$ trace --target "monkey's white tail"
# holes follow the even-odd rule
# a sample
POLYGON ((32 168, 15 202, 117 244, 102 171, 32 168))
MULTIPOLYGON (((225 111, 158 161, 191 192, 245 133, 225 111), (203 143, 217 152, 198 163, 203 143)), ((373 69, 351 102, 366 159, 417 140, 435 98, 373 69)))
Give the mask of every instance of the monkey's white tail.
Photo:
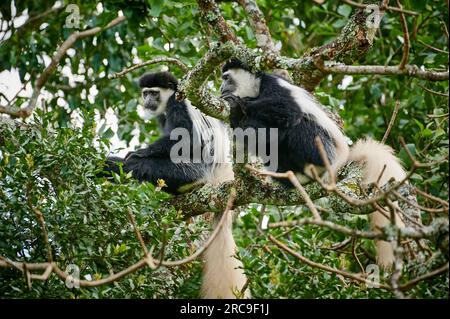
MULTIPOLYGON (((364 183, 369 184, 378 182, 377 186, 381 187, 392 178, 397 181, 401 181, 405 178, 406 174, 398 158, 394 155, 391 147, 370 139, 358 140, 350 150, 349 160, 362 163, 364 166, 364 183), (385 165, 386 167, 382 174, 385 165)), ((389 268, 395 260, 392 246, 389 242, 383 241, 376 241, 377 263, 384 268, 389 268)), ((383 228, 389 224, 390 220, 381 213, 377 211, 370 215, 372 227, 377 228, 383 228)), ((397 214, 396 219, 396 224, 401 227, 405 226, 397 214)))
MULTIPOLYGON (((236 250, 236 245, 232 233, 233 216, 229 213, 225 218, 223 226, 213 241, 204 253, 204 257, 205 263, 203 272, 202 293, 202 298, 214 299, 218 298, 223 299, 234 299, 238 297, 242 289, 246 283, 247 279, 242 269, 242 263, 234 257, 236 250)), ((242 298, 251 298, 250 292, 247 288, 242 298)), ((219 219, 215 218, 214 227, 219 219)))

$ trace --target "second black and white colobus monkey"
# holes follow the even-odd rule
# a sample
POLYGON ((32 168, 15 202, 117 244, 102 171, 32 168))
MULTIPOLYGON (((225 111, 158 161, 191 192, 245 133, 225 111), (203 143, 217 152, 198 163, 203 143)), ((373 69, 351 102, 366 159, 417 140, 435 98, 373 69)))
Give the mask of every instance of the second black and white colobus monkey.
MULTIPOLYGON (((140 181, 148 181, 156 184, 158 179, 163 179, 168 187, 163 190, 173 193, 178 193, 180 187, 193 183, 200 182, 215 184, 233 179, 233 173, 229 159, 230 140, 228 132, 224 124, 213 118, 204 115, 187 100, 177 101, 175 97, 178 81, 173 75, 167 72, 147 73, 139 81, 144 102, 144 112, 151 116, 157 116, 162 132, 162 136, 148 147, 129 153, 124 160, 115 156, 108 159, 108 166, 106 170, 118 172, 119 168, 117 164, 122 163, 124 172, 132 172, 132 176, 140 181), (171 156, 171 148, 177 143, 184 142, 177 138, 177 134, 171 138, 171 134, 174 129, 184 128, 189 132, 190 138, 187 142, 190 148, 196 142, 200 145, 202 154, 212 155, 212 160, 207 161, 192 150, 190 158, 176 164, 171 156)), ((232 233, 232 218, 229 213, 220 231, 204 253, 204 267, 201 294, 203 298, 236 298, 235 292, 240 291, 247 281, 242 269, 242 263, 234 257, 236 250, 236 246, 232 233)), ((220 219, 220 214, 215 214, 214 227, 220 219)), ((244 297, 251 297, 248 289, 244 297)))
MULTIPOLYGON (((282 78, 261 72, 254 74, 238 60, 232 60, 223 66, 222 73, 223 82, 221 88, 222 97, 230 103, 230 123, 233 128, 278 128, 278 167, 277 172, 294 171, 301 182, 307 182, 312 176, 311 170, 313 166, 320 172, 324 172, 324 164, 315 142, 315 136, 320 137, 333 170, 335 172, 350 160, 363 163, 365 168, 364 183, 368 184, 376 183, 385 165, 385 170, 378 182, 378 186, 382 186, 392 178, 398 181, 402 180, 405 176, 404 170, 390 147, 370 139, 357 141, 353 147, 349 149, 345 136, 335 122, 331 120, 316 99, 305 90, 288 82, 282 78)), ((391 266, 395 258, 391 244, 385 241, 377 241, 377 261, 379 265, 386 268, 391 266)), ((379 212, 373 212, 370 217, 373 226, 382 228, 391 222, 379 212)), ((397 225, 404 226, 403 222, 397 217, 397 225)))

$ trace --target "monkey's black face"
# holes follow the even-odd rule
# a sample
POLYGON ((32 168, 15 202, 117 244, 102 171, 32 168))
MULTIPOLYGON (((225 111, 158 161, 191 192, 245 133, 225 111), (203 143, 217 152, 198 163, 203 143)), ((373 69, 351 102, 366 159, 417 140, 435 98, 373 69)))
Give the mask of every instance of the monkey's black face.
POLYGON ((232 94, 236 91, 236 83, 233 79, 229 72, 225 72, 222 76, 222 79, 223 81, 220 87, 221 95, 223 97, 232 94))
POLYGON ((159 90, 155 88, 144 88, 142 91, 142 96, 144 100, 144 108, 149 110, 153 112, 157 112, 156 111, 161 102, 161 95, 159 90))

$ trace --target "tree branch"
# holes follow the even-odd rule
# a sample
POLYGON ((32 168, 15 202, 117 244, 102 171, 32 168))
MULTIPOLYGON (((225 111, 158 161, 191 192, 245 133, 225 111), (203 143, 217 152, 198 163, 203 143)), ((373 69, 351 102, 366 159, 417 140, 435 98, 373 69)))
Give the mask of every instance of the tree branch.
POLYGON ((231 41, 235 43, 240 43, 236 36, 220 13, 220 9, 214 0, 197 0, 198 5, 201 11, 202 16, 211 26, 220 39, 220 41, 224 43, 228 41, 231 41))
POLYGON ((422 281, 436 276, 445 272, 448 272, 449 268, 449 263, 448 263, 443 266, 435 270, 418 277, 404 284, 400 285, 400 290, 406 290, 410 289, 422 281))
POLYGON ((19 108, 11 106, 0 106, 0 113, 4 113, 12 116, 25 118, 30 116, 33 112, 36 106, 37 101, 40 94, 41 90, 51 75, 52 75, 60 61, 66 53, 67 51, 77 40, 91 36, 102 31, 110 28, 120 23, 125 20, 125 16, 120 16, 113 20, 104 27, 97 27, 80 32, 76 32, 70 35, 56 51, 50 63, 41 74, 36 81, 34 85, 34 89, 28 105, 24 108, 19 108))
MULTIPOLYGON (((409 35, 408 28, 405 16, 403 12, 400 13, 400 18, 402 27, 404 43, 403 46, 403 53, 401 61, 399 65, 399 70, 403 70, 407 63, 408 63, 410 46, 410 40, 409 35)), ((400 0, 397 0, 397 4, 400 9, 402 9, 403 8, 401 4, 400 0)))
POLYGON ((223 44, 217 44, 213 45, 203 58, 199 60, 191 71, 183 77, 179 84, 176 96, 177 100, 182 100, 187 98, 204 113, 211 116, 219 119, 228 122, 229 110, 228 103, 225 101, 213 95, 210 91, 205 88, 205 84, 208 77, 221 63, 233 55, 236 50, 236 46, 231 42, 223 44))
POLYGON ((397 100, 396 100, 394 109, 390 120, 387 128, 383 137, 381 141, 382 144, 386 143, 387 139, 394 124, 400 107, 400 102, 397 100))
MULTIPOLYGON (((232 181, 216 185, 207 184, 200 188, 189 193, 177 196, 165 203, 168 207, 173 205, 182 213, 183 219, 209 212, 221 212, 225 208, 228 195, 231 188, 235 188, 237 192, 235 206, 245 206, 252 203, 281 206, 304 205, 305 201, 301 193, 296 189, 289 189, 266 178, 260 178, 260 173, 250 172, 244 167, 244 171, 239 172, 240 178, 232 181)), ((313 201, 326 197, 326 204, 329 208, 342 214, 369 214, 374 211, 373 203, 381 200, 389 194, 390 190, 405 187, 402 183, 387 186, 386 190, 374 193, 368 198, 359 186, 362 182, 362 167, 355 163, 350 163, 341 169, 339 173, 341 179, 332 188, 328 189, 319 183, 312 182, 302 186, 309 197, 313 201)))
MULTIPOLYGON (((382 10, 384 10, 396 12, 417 16, 419 15, 419 13, 414 11, 408 10, 406 10, 402 8, 400 8, 389 6, 386 4, 387 5, 383 5, 379 8, 382 10)), ((353 1, 349 0, 341 0, 344 2, 352 6, 356 6, 355 7, 364 9, 367 8, 368 5, 367 4, 363 4, 357 3, 353 1)))
POLYGON ((268 28, 265 21, 264 16, 258 6, 255 0, 237 0, 244 9, 249 19, 250 24, 255 32, 255 36, 257 41, 257 46, 264 51, 268 52, 272 52, 278 55, 278 51, 276 48, 268 28))
MULTIPOLYGON (((117 281, 129 274, 133 273, 147 265, 154 269, 160 265, 168 267, 176 267, 190 262, 198 258, 213 241, 223 226, 228 217, 231 212, 236 194, 235 190, 231 188, 225 209, 219 222, 214 230, 209 237, 207 241, 200 246, 196 251, 187 257, 179 260, 157 261, 152 256, 152 250, 145 256, 137 262, 119 272, 98 280, 82 280, 73 277, 62 270, 59 267, 55 262, 35 263, 27 263, 12 261, 0 255, 0 267, 12 267, 26 274, 29 279, 47 280, 53 271, 61 280, 70 280, 76 285, 87 287, 93 287, 108 284, 117 281), (44 269, 45 271, 43 275, 30 275, 29 270, 40 270, 44 269)), ((133 217, 132 221, 134 228, 135 226, 134 219, 133 217)), ((136 234, 140 234, 137 230, 136 234)), ((130 218, 132 215, 130 212, 130 218)))
MULTIPOLYGON (((342 30, 338 37, 330 43, 314 49, 308 55, 304 57, 300 67, 293 72, 294 81, 311 92, 322 80, 327 73, 317 67, 318 61, 329 61, 342 62, 348 64, 352 63, 365 55, 372 46, 376 31, 378 28, 378 23, 384 15, 384 10, 379 10, 378 15, 376 12, 372 13, 364 9, 368 6, 356 10, 342 30), (373 16, 376 21, 371 21, 373 16)), ((386 0, 373 2, 379 8, 385 4, 386 0)))
MULTIPOLYGON (((340 275, 344 277, 348 278, 364 283, 368 285, 374 285, 377 284, 364 278, 356 274, 340 270, 323 264, 317 263, 301 255, 290 248, 289 247, 273 237, 273 236, 269 235, 268 237, 270 241, 271 241, 277 246, 281 249, 287 252, 291 255, 298 259, 302 262, 312 267, 317 268, 322 270, 340 275)), ((377 288, 390 289, 389 285, 378 283, 377 288)))
POLYGON ((154 64, 166 62, 164 63, 171 63, 177 65, 183 72, 187 73, 189 69, 188 68, 184 63, 179 60, 174 58, 164 57, 160 57, 151 60, 136 64, 129 68, 125 69, 120 72, 115 73, 111 75, 111 78, 114 79, 121 77, 130 72, 142 67, 154 64))
POLYGON ((404 69, 400 69, 399 66, 392 66, 370 65, 359 66, 347 65, 335 65, 333 66, 323 66, 322 69, 323 71, 328 73, 345 74, 355 75, 362 74, 369 74, 392 75, 408 76, 431 81, 449 81, 449 71, 436 71, 424 70, 415 65, 406 65, 404 69))

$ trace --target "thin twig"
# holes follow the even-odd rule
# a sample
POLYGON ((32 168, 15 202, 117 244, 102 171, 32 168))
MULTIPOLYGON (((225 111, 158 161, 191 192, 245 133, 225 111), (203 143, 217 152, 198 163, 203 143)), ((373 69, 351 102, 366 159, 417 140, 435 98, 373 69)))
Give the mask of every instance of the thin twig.
POLYGON ((245 296, 245 292, 246 292, 250 282, 251 281, 247 278, 246 282, 245 283, 241 289, 239 293, 240 296, 245 296))
POLYGON ((121 77, 130 72, 142 67, 154 64, 161 63, 171 63, 177 65, 185 73, 189 71, 188 67, 181 61, 177 59, 173 58, 165 57, 160 57, 158 58, 157 58, 140 63, 136 64, 129 68, 123 70, 123 71, 115 73, 111 75, 111 79, 115 79, 121 77))
POLYGON ((332 244, 332 246, 330 247, 322 247, 323 249, 334 250, 338 250, 343 248, 349 244, 352 241, 353 237, 348 237, 350 238, 347 238, 341 242, 332 244))
POLYGON ((449 207, 449 203, 446 201, 440 198, 434 196, 428 193, 427 193, 416 187, 414 187, 414 191, 426 198, 432 201, 433 201, 437 202, 443 206, 448 208, 449 207))
MULTIPOLYGON (((363 231, 351 228, 328 221, 322 220, 317 220, 310 218, 303 218, 295 220, 279 222, 269 223, 267 228, 292 227, 306 225, 314 225, 330 229, 340 233, 354 237, 370 239, 375 239, 386 240, 389 236, 389 229, 377 229, 373 231, 363 231)), ((397 227, 401 234, 405 238, 419 239, 426 238, 431 238, 437 234, 441 234, 447 226, 444 221, 440 221, 436 224, 432 224, 428 226, 422 226, 417 228, 407 227, 397 227)))
MULTIPOLYGON (((400 8, 389 6, 385 6, 381 5, 379 9, 384 10, 396 12, 407 14, 417 16, 419 15, 419 13, 414 11, 408 10, 402 9, 404 8, 400 8)), ((365 8, 369 5, 366 4, 363 4, 357 3, 353 1, 349 0, 341 0, 344 2, 355 7, 364 9, 365 8)))
POLYGON ((449 33, 446 23, 443 21, 441 21, 441 23, 443 26, 444 32, 447 38, 448 40, 449 38, 449 33))
POLYGON ((352 255, 357 262, 360 268, 362 273, 365 275, 365 270, 363 266, 356 253, 356 249, 357 239, 358 238, 354 237, 352 239, 352 255))
POLYGON ((380 183, 380 181, 381 179, 384 174, 387 167, 386 163, 384 166, 383 164, 383 167, 378 177, 375 185, 379 185, 380 183))
MULTIPOLYGON (((374 285, 374 283, 356 274, 344 271, 322 264, 314 262, 307 258, 294 251, 290 248, 270 235, 267 238, 271 241, 277 246, 283 250, 287 252, 309 266, 340 275, 344 277, 348 278, 364 283, 368 285, 374 285)), ((379 283, 377 287, 384 289, 390 289, 390 286, 385 284, 379 283)))
POLYGON ((393 190, 392 192, 395 196, 404 201, 409 205, 413 207, 427 212, 434 213, 442 213, 449 212, 449 208, 448 207, 438 208, 430 208, 422 206, 413 202, 412 202, 406 198, 397 191, 393 190))
MULTIPOLYGON (((440 96, 447 97, 448 99, 449 95, 448 93, 443 93, 432 90, 424 86, 419 83, 417 83, 417 85, 426 91, 432 94, 434 94, 440 96)), ((448 112, 447 115, 448 117, 448 112)))
MULTIPOLYGON (((134 272, 147 265, 154 270, 158 265, 158 264, 169 267, 179 266, 192 261, 199 257, 208 246, 212 243, 222 227, 230 212, 236 196, 236 191, 233 189, 230 194, 226 209, 219 223, 206 242, 192 254, 184 259, 172 261, 157 261, 152 258, 153 247, 146 256, 137 262, 123 270, 102 279, 89 281, 90 280, 81 280, 77 278, 74 278, 61 270, 55 262, 37 263, 22 263, 11 261, 4 257, 0 256, 0 267, 12 267, 24 272, 24 267, 29 270, 44 269, 48 272, 49 265, 55 274, 63 280, 65 280, 69 277, 76 284, 85 287, 93 287, 108 284, 116 281, 129 274, 134 272)), ((43 276, 39 277, 35 277, 42 280, 43 276)))
POLYGON ((292 171, 288 171, 284 173, 278 173, 266 171, 259 170, 253 167, 246 163, 245 167, 249 170, 254 172, 259 175, 275 177, 276 178, 285 178, 289 180, 293 185, 299 191, 305 202, 305 203, 312 213, 315 219, 321 220, 320 214, 312 201, 310 197, 304 188, 300 183, 295 175, 292 171))
POLYGON ((28 25, 42 18, 59 10, 63 8, 63 6, 58 6, 60 7, 54 7, 50 8, 43 12, 35 15, 30 16, 18 29, 17 27, 15 34, 20 30, 27 26, 28 25))
POLYGON ((400 290, 400 286, 399 282, 402 275, 403 265, 403 250, 400 244, 401 237, 398 234, 397 240, 391 241, 391 244, 393 244, 394 255, 395 259, 394 264, 394 271, 391 276, 390 279, 391 286, 393 291, 395 295, 398 299, 403 299, 404 295, 401 289, 400 290))
POLYGON ((136 235, 140 243, 141 247, 144 252, 144 256, 147 256, 148 254, 148 250, 146 246, 142 236, 137 226, 134 215, 131 210, 132 209, 128 209, 128 214, 132 225, 136 235))
POLYGON ((426 163, 422 163, 417 160, 411 152, 407 146, 402 136, 400 136, 399 139, 399 141, 406 153, 412 163, 413 170, 415 168, 423 168, 432 167, 443 162, 446 158, 441 159, 426 163))
POLYGON ((335 181, 335 175, 331 168, 330 164, 326 155, 323 144, 321 140, 316 138, 316 143, 319 149, 322 160, 327 170, 329 182, 325 183, 318 175, 315 169, 312 170, 313 176, 316 181, 320 184, 322 188, 329 192, 333 192, 340 197, 345 201, 353 206, 360 206, 373 205, 379 201, 387 198, 392 190, 396 190, 406 183, 418 167, 423 167, 420 165, 429 165, 420 163, 414 160, 416 165, 413 165, 412 169, 407 173, 404 179, 398 182, 394 183, 394 185, 388 188, 384 191, 378 192, 377 194, 370 198, 362 200, 353 198, 345 194, 339 190, 335 181))
POLYGON ((394 109, 389 123, 386 131, 381 141, 383 144, 386 143, 388 137, 394 124, 399 110, 400 104, 399 100, 396 100, 394 109))
POLYGON ((162 242, 161 248, 160 251, 160 257, 158 265, 157 264, 156 269, 157 269, 161 266, 164 259, 166 247, 167 245, 167 227, 165 226, 163 231, 162 242))
POLYGON ((449 52, 448 51, 434 47, 418 39, 417 42, 426 47, 432 50, 437 52, 447 54, 448 56, 449 52))
POLYGON ((407 290, 412 288, 420 282, 427 279, 431 278, 440 274, 448 271, 449 269, 449 263, 448 263, 443 266, 435 270, 418 277, 404 284, 400 285, 399 289, 402 290, 407 290))
POLYGON ((26 186, 26 200, 27 204, 36 216, 39 222, 47 251, 47 259, 50 264, 53 260, 53 258, 51 246, 49 240, 48 233, 46 227, 44 218, 42 213, 38 208, 34 207, 32 203, 31 194, 32 185, 33 184, 29 183, 26 186))
POLYGON ((450 113, 444 113, 446 114, 437 115, 431 114, 427 114, 427 117, 432 118, 447 118, 448 120, 449 114, 450 113))
POLYGON ((385 237, 382 232, 378 230, 374 231, 362 231, 355 229, 351 228, 328 221, 322 220, 317 220, 309 218, 303 218, 295 220, 279 222, 269 223, 267 228, 272 228, 289 227, 307 225, 314 225, 330 229, 336 231, 340 233, 354 237, 372 239, 382 239, 385 237))
MULTIPOLYGON (((403 70, 408 62, 409 58, 410 42, 408 28, 405 16, 403 12, 400 12, 400 19, 402 27, 404 41, 403 46, 403 53, 401 61, 399 65, 399 70, 403 70)), ((397 4, 400 9, 402 9, 403 8, 401 4, 400 0, 397 0, 397 4)))
POLYGON ((166 266, 178 266, 189 262, 194 260, 202 254, 209 246, 214 240, 217 235, 223 226, 227 218, 227 215, 231 213, 231 210, 236 197, 236 193, 235 189, 231 189, 227 204, 227 205, 221 219, 214 230, 211 234, 207 241, 199 248, 198 248, 196 252, 189 256, 183 259, 175 261, 165 261, 161 262, 161 265, 166 266))
POLYGON ((336 178, 335 173, 332 169, 322 141, 318 135, 315 139, 315 143, 319 151, 319 153, 326 169, 327 173, 328 183, 331 185, 336 185, 336 178))

